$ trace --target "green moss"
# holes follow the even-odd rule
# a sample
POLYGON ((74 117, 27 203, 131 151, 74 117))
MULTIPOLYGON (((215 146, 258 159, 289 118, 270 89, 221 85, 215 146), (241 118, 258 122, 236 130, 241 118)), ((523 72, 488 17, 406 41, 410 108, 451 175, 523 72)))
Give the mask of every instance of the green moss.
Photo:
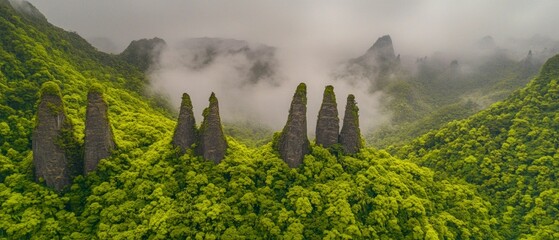
POLYGON ((83 146, 79 142, 75 134, 72 121, 68 118, 65 118, 58 137, 55 142, 61 149, 65 151, 66 156, 68 160, 68 164, 69 172, 72 177, 76 176, 83 172, 83 167, 82 163, 83 157, 83 146))
POLYGON ((93 83, 89 88, 89 92, 93 92, 102 94, 104 93, 104 89, 102 85, 97 83, 93 83))
POLYGON ((306 89, 307 91, 306 85, 305 83, 301 83, 297 86, 296 93, 297 94, 305 94, 306 96, 306 89))
POLYGON ((359 140, 360 145, 359 148, 363 148, 361 147, 365 146, 365 141, 361 134, 360 128, 359 125, 359 109, 355 100, 355 96, 353 94, 349 94, 347 98, 347 100, 348 106, 351 112, 349 113, 353 115, 354 119, 354 124, 357 128, 358 133, 360 141, 359 140))
POLYGON ((210 105, 217 104, 218 102, 217 98, 216 97, 214 92, 212 92, 210 97, 209 99, 210 105))
POLYGON ((325 89, 325 95, 328 94, 334 94, 334 87, 331 85, 327 85, 325 89))
POLYGON ((204 109, 202 115, 204 119, 204 120, 208 117, 210 109, 209 107, 208 107, 204 109))
POLYGON ((283 131, 278 131, 280 132, 275 132, 273 133, 272 142, 272 147, 275 151, 279 151, 279 146, 280 148, 279 144, 282 134, 283 131))
POLYGON ((332 102, 336 103, 336 99, 334 91, 334 87, 330 85, 326 86, 323 96, 324 101, 332 102))
POLYGON ((186 93, 183 93, 182 97, 181 108, 182 106, 186 106, 186 107, 191 109, 193 108, 190 96, 186 93))
POLYGON ((51 95, 61 97, 61 90, 59 86, 59 85, 52 81, 48 81, 48 82, 43 83, 41 87, 40 94, 42 96, 47 95, 51 95))
POLYGON ((306 96, 307 88, 305 83, 300 83, 297 87, 296 91, 294 95, 294 99, 296 98, 300 98, 305 104, 306 105, 307 100, 306 96))
POLYGON ((553 76, 559 75, 559 54, 558 54, 546 61, 541 70, 541 74, 544 75, 555 75, 553 76))
POLYGON ((356 118, 358 121, 358 113, 359 109, 355 100, 355 96, 353 94, 349 94, 347 100, 348 104, 352 104, 350 105, 352 113, 356 118))

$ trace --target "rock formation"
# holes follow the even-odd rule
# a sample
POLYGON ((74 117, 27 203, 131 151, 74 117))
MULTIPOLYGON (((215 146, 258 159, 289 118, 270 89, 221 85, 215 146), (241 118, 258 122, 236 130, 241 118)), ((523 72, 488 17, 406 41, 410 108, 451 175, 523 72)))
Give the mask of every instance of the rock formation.
POLYGON ((350 94, 347 99, 347 101, 343 123, 343 125, 339 137, 339 141, 345 154, 354 154, 358 152, 363 146, 359 125, 359 120, 358 107, 357 107, 354 95, 350 94))
POLYGON ((175 147, 179 147, 184 154, 197 140, 197 132, 192 103, 190 97, 187 93, 183 93, 181 105, 177 125, 173 137, 172 143, 175 147))
POLYGON ((392 79, 393 73, 398 73, 400 68, 400 58, 395 55, 395 53, 391 38, 388 34, 379 38, 364 54, 357 58, 351 59, 334 73, 333 78, 345 81, 350 81, 351 84, 355 84, 367 79, 370 85, 368 89, 372 92, 377 90, 381 90, 389 85, 389 81, 392 79))
POLYGON ((67 150, 73 150, 73 128, 71 122, 66 116, 59 86, 53 82, 47 82, 42 85, 40 96, 40 100, 37 111, 36 124, 32 134, 32 144, 35 179, 37 182, 44 181, 46 185, 60 191, 66 186, 70 185, 73 177, 79 171, 78 166, 68 153, 67 150))
POLYGON ((132 41, 129 45, 119 56, 125 61, 143 71, 147 70, 153 65, 154 61, 158 59, 162 53, 163 49, 167 46, 165 40, 158 38, 154 38, 152 39, 144 39, 136 40, 132 41))
POLYGON ((333 145, 338 143, 339 129, 339 122, 337 106, 336 99, 333 86, 329 85, 325 89, 323 96, 323 100, 318 116, 317 124, 316 129, 316 144, 328 148, 333 145))
POLYGON ((84 174, 86 175, 90 172, 95 171, 100 160, 110 156, 115 147, 114 137, 109 123, 107 103, 104 101, 101 87, 95 86, 90 89, 88 96, 88 103, 86 112, 85 133, 84 146, 85 150, 84 155, 84 174))
POLYGON ((394 50, 392 41, 390 36, 389 35, 385 35, 385 36, 380 37, 367 52, 366 55, 373 57, 373 59, 381 63, 392 62, 396 60, 396 56, 394 50))
POLYGON ((227 147, 227 143, 223 131, 220 118, 219 111, 218 101, 214 93, 212 93, 209 100, 210 103, 208 108, 205 109, 203 113, 204 119, 200 128, 199 132, 200 136, 200 140, 198 148, 198 154, 204 157, 205 159, 210 160, 217 164, 224 158, 226 151, 227 147))
POLYGON ((278 150, 281 157, 290 167, 297 167, 303 162, 304 155, 310 152, 310 144, 307 135, 306 106, 307 99, 306 98, 306 85, 302 83, 298 85, 292 101, 287 122, 280 135, 278 140, 275 144, 275 148, 278 150))

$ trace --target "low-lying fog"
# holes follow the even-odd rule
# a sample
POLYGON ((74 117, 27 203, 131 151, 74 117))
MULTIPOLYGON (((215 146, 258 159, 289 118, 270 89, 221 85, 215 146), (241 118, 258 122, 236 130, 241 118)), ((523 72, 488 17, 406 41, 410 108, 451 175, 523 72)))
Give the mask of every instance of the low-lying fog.
POLYGON ((526 56, 528 50, 543 52, 551 46, 556 46, 559 35, 555 24, 559 21, 559 1, 434 1, 252 1, 189 1, 179 0, 157 1, 135 0, 99 1, 52 0, 46 1, 30 0, 53 24, 78 33, 102 51, 120 53, 133 39, 160 37, 169 44, 149 72, 153 87, 169 96, 178 109, 181 93, 188 92, 193 100, 198 123, 211 92, 215 92, 220 102, 221 117, 225 120, 254 120, 280 130, 285 122, 291 98, 298 83, 305 82, 308 87, 308 129, 313 132, 324 88, 328 84, 334 85, 340 113, 342 116, 347 94, 354 93, 360 109, 362 127, 369 129, 390 118, 388 114, 380 109, 379 101, 387 96, 381 91, 371 91, 366 82, 351 85, 346 81, 333 81, 332 73, 343 61, 363 55, 379 37, 388 34, 392 37, 396 54, 401 54, 402 64, 411 63, 422 56, 431 56, 438 51, 448 58, 466 62, 476 57, 475 46, 483 36, 491 35, 499 48, 506 49, 512 58, 520 59, 526 56), (200 44, 212 43, 213 52, 198 52, 200 44), (212 56, 204 62, 203 56, 212 56))

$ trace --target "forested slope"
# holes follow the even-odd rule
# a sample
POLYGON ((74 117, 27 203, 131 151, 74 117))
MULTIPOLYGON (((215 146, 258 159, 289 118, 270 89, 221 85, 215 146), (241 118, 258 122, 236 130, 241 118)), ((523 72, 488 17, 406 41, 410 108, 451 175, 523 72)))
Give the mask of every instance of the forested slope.
POLYGON ((479 190, 492 202, 499 217, 499 230, 507 238, 522 238, 535 237, 539 239, 559 239, 559 186, 557 180, 559 173, 559 54, 546 62, 537 77, 530 82, 527 87, 516 92, 506 100, 495 104, 488 109, 462 121, 454 121, 439 130, 433 131, 415 140, 410 144, 400 149, 395 150, 399 156, 435 170, 439 179, 460 178, 477 185, 479 190))
MULTIPOLYGON (((229 147, 225 159, 218 165, 187 152, 184 156, 170 144, 176 121, 143 94, 146 79, 141 72, 112 56, 98 52, 76 34, 66 32, 49 24, 42 18, 16 12, 6 0, 0 0, 0 141, 0 238, 15 239, 23 238, 42 239, 70 238, 76 239, 147 238, 153 239, 184 238, 230 239, 377 238, 413 239, 499 238, 499 233, 493 230, 496 220, 489 215, 492 205, 478 196, 473 186, 449 181, 435 181, 431 170, 392 157, 385 152, 367 149, 353 156, 334 155, 321 147, 312 146, 312 154, 307 155, 299 168, 289 168, 278 156, 270 144, 254 149, 248 148, 231 138, 227 139, 229 147), (78 144, 83 147, 86 95, 92 83, 103 89, 117 149, 110 158, 101 161, 96 172, 75 178, 71 187, 59 193, 34 181, 31 146, 31 133, 35 125, 36 104, 40 85, 50 81, 60 86, 67 115, 74 126, 74 134, 78 144)), ((84 149, 76 149, 78 156, 84 149)))

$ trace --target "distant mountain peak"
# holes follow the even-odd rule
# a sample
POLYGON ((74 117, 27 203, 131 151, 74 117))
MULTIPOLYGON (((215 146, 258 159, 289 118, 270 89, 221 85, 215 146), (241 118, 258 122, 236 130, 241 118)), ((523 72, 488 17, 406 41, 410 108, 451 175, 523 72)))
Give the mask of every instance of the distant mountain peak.
POLYGON ((390 35, 385 35, 379 38, 378 38, 376 42, 369 48, 366 54, 366 55, 370 55, 375 57, 376 60, 384 61, 389 60, 395 60, 396 58, 392 41, 390 35))
POLYGON ((159 57, 163 49, 163 48, 167 46, 166 42, 162 39, 156 37, 151 39, 147 39, 133 40, 129 45, 120 55, 124 60, 131 64, 135 66, 139 69, 143 71, 147 70, 152 65, 153 61, 159 57))

